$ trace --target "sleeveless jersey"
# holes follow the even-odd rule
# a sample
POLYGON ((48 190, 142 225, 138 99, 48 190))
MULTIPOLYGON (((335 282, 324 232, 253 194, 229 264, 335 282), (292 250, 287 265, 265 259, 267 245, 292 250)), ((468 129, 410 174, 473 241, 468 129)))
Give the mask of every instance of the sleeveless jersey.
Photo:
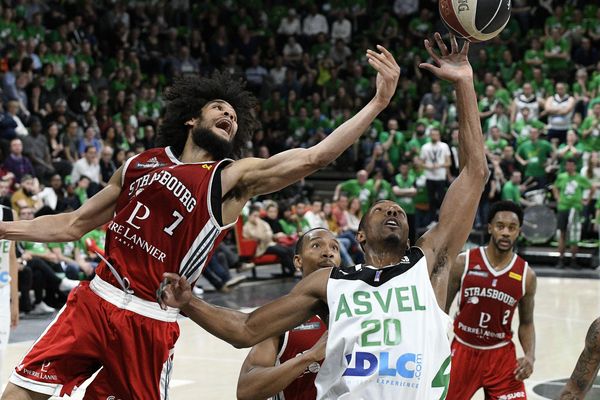
MULTIPOLYGON (((572 111, 564 115, 560 115, 556 114, 548 116, 548 124, 550 129, 563 130, 568 130, 571 126, 571 122, 573 113, 573 109, 572 111)), ((554 107, 561 106, 567 103, 570 97, 567 95, 562 99, 556 94, 552 96, 551 106, 554 107)))
MULTIPOLYGON (((2 363, 4 352, 8 344, 10 332, 11 313, 10 310, 10 297, 11 291, 10 284, 11 280, 10 271, 10 249, 11 241, 2 239, 0 241, 0 358, 0 368, 2 363)), ((5 206, 0 205, 0 221, 12 221, 13 219, 12 209, 5 206)))
POLYGON ((523 119, 522 112, 523 108, 528 108, 530 111, 529 119, 537 119, 539 116, 539 105, 537 97, 533 95, 528 99, 524 94, 520 93, 515 99, 516 111, 516 121, 523 119))
MULTIPOLYGON (((283 335, 282 346, 277 358, 277 365, 281 364, 303 353, 313 347, 326 331, 328 326, 317 316, 314 316, 305 323, 287 332, 283 335)), ((320 368, 320 363, 313 363, 304 372, 284 389, 283 392, 274 397, 274 400, 314 400, 317 394, 314 382, 316 375, 320 368)))
POLYGON ((164 272, 173 272, 187 277, 190 282, 197 280, 207 261, 231 224, 223 227, 221 219, 221 189, 220 170, 232 160, 215 162, 187 163, 180 162, 168 147, 148 150, 127 160, 122 175, 122 188, 116 204, 115 216, 108 226, 105 248, 106 258, 123 280, 121 285, 104 262, 95 272, 100 278, 118 287, 124 286, 142 299, 154 301, 164 272))
MULTIPOLYGON (((1 296, 0 301, 10 300, 10 282, 11 280, 9 264, 9 259, 10 241, 8 240, 0 239, 0 290, 1 296), (5 291, 4 288, 8 288, 5 291)), ((0 205, 0 221, 12 221, 13 219, 12 209, 5 206, 0 205)))
POLYGON ((470 250, 466 254, 465 269, 462 276, 459 299, 459 310, 454 322, 454 331, 456 339, 460 342, 471 347, 485 349, 501 347, 511 342, 512 337, 511 322, 518 303, 525 293, 527 269, 528 265, 522 258, 515 254, 507 267, 500 271, 496 271, 491 265, 488 260, 483 247, 470 250))
POLYGON ((447 332, 451 319, 439 308, 430 280, 426 260, 422 250, 413 246, 399 264, 378 269, 369 266, 333 269, 327 287, 327 297, 329 309, 329 333, 325 360, 316 379, 318 399, 349 399, 442 400, 446 397, 450 374, 450 349, 447 332))

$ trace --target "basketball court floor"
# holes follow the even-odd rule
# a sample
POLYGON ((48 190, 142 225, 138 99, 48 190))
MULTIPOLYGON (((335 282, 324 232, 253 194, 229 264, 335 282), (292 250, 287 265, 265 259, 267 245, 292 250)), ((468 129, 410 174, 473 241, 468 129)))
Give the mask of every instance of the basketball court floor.
MULTIPOLYGON (((535 320, 537 337, 535 370, 531 378, 526 381, 529 399, 555 399, 569 376, 583 347, 585 335, 591 322, 600 315, 600 281, 598 272, 589 271, 586 278, 539 277, 535 308, 535 320)), ((239 369, 248 349, 239 350, 207 333, 188 319, 180 319, 181 336, 176 348, 174 372, 171 387, 171 400, 209 399, 214 400, 234 400, 239 369)), ((286 293, 294 285, 293 281, 270 280, 244 283, 230 294, 208 293, 203 297, 212 303, 244 310, 249 310, 286 293)), ((39 319, 24 320, 12 336, 2 367, 1 380, 5 384, 12 369, 27 350, 37 336, 50 321, 50 316, 39 319)), ((587 399, 600 399, 600 376, 587 399)), ((473 399, 483 399, 483 393, 478 393, 473 399)), ((514 317, 514 331, 517 329, 518 318, 514 317)))

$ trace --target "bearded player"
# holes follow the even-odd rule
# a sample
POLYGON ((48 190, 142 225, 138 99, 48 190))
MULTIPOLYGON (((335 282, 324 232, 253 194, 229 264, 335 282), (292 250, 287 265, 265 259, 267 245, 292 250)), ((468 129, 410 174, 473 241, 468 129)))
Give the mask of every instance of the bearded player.
POLYGON ((509 201, 499 201, 492 206, 489 213, 488 232, 491 236, 487 246, 479 247, 458 255, 450 273, 446 306, 448 312, 455 296, 459 292, 459 309, 454 322, 454 340, 452 344, 452 367, 448 400, 459 400, 470 399, 479 388, 484 388, 486 399, 527 398, 523 380, 531 375, 535 358, 535 333, 533 317, 536 286, 536 275, 524 260, 514 252, 514 245, 519 235, 523 219, 523 212, 519 205, 509 201), (517 359, 512 338, 511 322, 517 307, 519 312, 519 324, 518 335, 525 356, 517 359))
POLYGON ((428 39, 425 47, 435 64, 420 64, 423 68, 452 83, 456 89, 459 116, 461 172, 451 185, 441 206, 439 223, 420 238, 416 247, 409 247, 407 214, 398 204, 386 200, 375 203, 360 220, 357 239, 365 251, 365 264, 346 268, 322 268, 304 279, 287 295, 264 306, 249 314, 211 305, 192 296, 189 283, 175 274, 165 274, 169 281, 162 299, 165 304, 180 307, 194 321, 215 335, 237 346, 249 346, 290 329, 325 309, 329 310, 328 336, 325 360, 316 379, 317 399, 421 399, 446 399, 450 371, 450 347, 446 331, 449 318, 440 307, 445 305, 450 261, 455 258, 469 235, 487 175, 483 137, 477 111, 477 100, 473 84, 473 72, 467 58, 468 43, 460 51, 455 38, 451 36, 451 52, 437 32, 435 37, 441 56, 434 51, 428 39))
POLYGON ((54 395, 69 395, 102 366, 102 382, 90 386, 85 397, 154 400, 167 398, 175 343, 180 333, 177 321, 178 309, 163 309, 155 302, 164 272, 176 272, 193 282, 197 280, 213 251, 229 228, 234 224, 247 200, 257 195, 277 191, 327 165, 356 141, 380 112, 386 108, 395 92, 400 70, 392 55, 379 45, 379 52, 368 50, 367 59, 377 72, 375 96, 365 107, 318 144, 308 149, 292 149, 267 159, 247 158, 234 161, 227 158, 241 153, 256 125, 252 112, 255 101, 238 83, 223 75, 216 75, 213 79, 183 78, 166 92, 167 107, 159 132, 163 147, 149 150, 129 159, 114 175, 106 187, 74 212, 0 225, 0 238, 41 242, 75 241, 87 232, 110 221, 107 232, 105 261, 97 269, 95 278, 72 291, 66 305, 15 369, 2 399, 44 399, 54 395))
MULTIPOLYGON (((315 377, 325 356, 327 323, 316 314, 306 322, 282 335, 270 338, 254 346, 243 363, 238 381, 237 394, 238 400, 264 399, 273 396, 275 400, 314 400, 316 396, 315 377)), ((304 279, 321 268, 334 268, 340 266, 340 245, 333 233, 323 228, 316 228, 306 232, 297 242, 294 260, 296 269, 301 271, 304 279)))

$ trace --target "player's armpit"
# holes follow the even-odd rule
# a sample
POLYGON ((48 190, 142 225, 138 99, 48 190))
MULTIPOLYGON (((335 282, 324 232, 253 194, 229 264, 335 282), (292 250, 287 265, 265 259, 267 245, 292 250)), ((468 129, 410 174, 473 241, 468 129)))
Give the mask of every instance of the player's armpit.
POLYGON ((448 285, 444 307, 441 308, 448 314, 455 298, 460 289, 460 284, 462 275, 465 269, 466 255, 465 253, 460 253, 456 258, 451 267, 448 281, 448 285))

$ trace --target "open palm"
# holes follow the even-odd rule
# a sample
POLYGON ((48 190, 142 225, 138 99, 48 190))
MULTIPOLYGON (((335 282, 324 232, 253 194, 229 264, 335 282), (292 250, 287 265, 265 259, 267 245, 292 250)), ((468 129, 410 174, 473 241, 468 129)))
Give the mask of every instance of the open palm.
POLYGON ((440 34, 436 32, 434 38, 438 46, 440 55, 434 50, 429 40, 425 39, 424 43, 427 51, 436 65, 428 63, 421 63, 418 67, 428 70, 441 79, 454 83, 461 79, 467 79, 472 80, 473 76, 473 71, 468 59, 469 42, 465 41, 463 48, 459 51, 456 37, 450 33, 451 50, 450 53, 440 34))

